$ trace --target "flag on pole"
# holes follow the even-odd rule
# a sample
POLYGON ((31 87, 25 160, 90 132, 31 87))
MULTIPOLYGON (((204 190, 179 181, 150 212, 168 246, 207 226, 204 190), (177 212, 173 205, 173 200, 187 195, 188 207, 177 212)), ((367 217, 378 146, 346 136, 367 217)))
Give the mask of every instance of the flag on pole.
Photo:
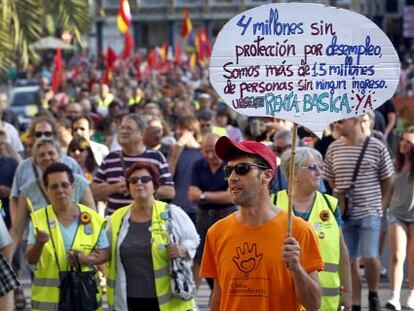
POLYGON ((182 51, 180 43, 177 42, 175 46, 175 58, 176 64, 181 65, 182 63, 182 51))
POLYGON ((134 48, 134 42, 131 34, 129 30, 128 29, 124 36, 124 45, 122 53, 122 58, 127 59, 131 54, 134 48))
POLYGON ((195 52, 191 53, 189 63, 191 71, 192 69, 193 71, 196 67, 197 63, 197 54, 198 53, 195 52))
POLYGON ((168 43, 166 42, 164 42, 161 47, 160 52, 161 60, 162 64, 165 64, 167 60, 168 50, 168 43))
POLYGON ((54 60, 54 68, 52 76, 52 82, 51 89, 52 89, 55 94, 57 90, 62 81, 63 67, 62 59, 61 50, 60 48, 57 48, 54 60))
POLYGON ((181 35, 183 38, 187 38, 188 36, 192 31, 192 23, 190 17, 188 8, 184 8, 183 14, 184 18, 183 23, 181 29, 181 35))
POLYGON ((117 26, 119 30, 122 34, 125 34, 128 30, 128 28, 131 22, 131 15, 130 8, 128 0, 120 0, 119 7, 119 9, 117 19, 117 26))
POLYGON ((114 50, 109 46, 108 47, 106 58, 106 65, 107 63, 105 74, 103 78, 103 83, 108 85, 112 78, 113 65, 117 58, 117 56, 114 50))

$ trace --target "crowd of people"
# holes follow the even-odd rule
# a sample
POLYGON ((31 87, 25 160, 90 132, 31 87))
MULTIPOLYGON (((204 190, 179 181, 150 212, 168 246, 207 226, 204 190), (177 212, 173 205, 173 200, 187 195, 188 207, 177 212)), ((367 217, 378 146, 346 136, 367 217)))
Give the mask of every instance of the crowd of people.
MULTIPOLYGON (((138 73, 135 62, 117 61, 110 85, 103 83, 98 61, 80 59, 56 92, 51 91, 48 72, 41 72, 39 88, 34 99, 38 111, 25 130, 7 105, 7 94, 0 94, 0 197, 2 204, 0 223, 0 252, 19 274, 22 262, 30 263, 33 272, 31 305, 34 310, 58 310, 63 302, 59 286, 70 266, 78 265, 84 273, 90 272, 98 284, 90 302, 92 310, 102 308, 102 295, 106 295, 110 310, 190 310, 198 308, 196 298, 182 299, 170 286, 175 274, 171 272, 172 259, 192 263, 194 285, 197 290, 205 277, 212 293, 210 301, 211 310, 301 310, 337 310, 340 305, 346 310, 361 310, 361 266, 369 289, 369 310, 380 310, 382 304, 393 310, 401 310, 402 303, 414 311, 414 129, 410 127, 398 134, 394 131, 397 115, 391 100, 374 112, 333 123, 325 131, 322 140, 300 127, 294 162, 294 174, 290 176, 289 164, 292 156, 292 122, 270 118, 249 118, 238 115, 223 103, 209 84, 206 69, 172 64, 165 70, 138 73), (390 296, 387 302, 381 301, 378 292, 381 270, 380 256, 386 237, 390 247, 390 265, 388 269, 390 296), (408 301, 400 302, 402 284, 406 276, 410 279, 408 301), (289 195, 293 204, 292 233, 287 237, 290 216, 287 211, 289 195), (403 274, 406 257, 409 264, 408 275, 403 274), (292 180, 291 194, 288 190, 288 178, 292 180), (175 237, 167 229, 171 224, 175 237)), ((0 310, 24 310, 26 299, 16 280, 0 300, 0 310)))

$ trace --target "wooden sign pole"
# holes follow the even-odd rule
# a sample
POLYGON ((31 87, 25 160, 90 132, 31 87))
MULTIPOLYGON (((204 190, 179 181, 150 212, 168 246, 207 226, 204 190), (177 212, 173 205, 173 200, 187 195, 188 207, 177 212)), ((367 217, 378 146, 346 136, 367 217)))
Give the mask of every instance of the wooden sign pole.
POLYGON ((292 236, 292 212, 293 204, 292 200, 293 184, 295 169, 295 158, 296 152, 297 130, 297 125, 295 122, 292 129, 293 133, 292 139, 291 154, 289 164, 288 188, 288 233, 287 231, 288 236, 292 236))

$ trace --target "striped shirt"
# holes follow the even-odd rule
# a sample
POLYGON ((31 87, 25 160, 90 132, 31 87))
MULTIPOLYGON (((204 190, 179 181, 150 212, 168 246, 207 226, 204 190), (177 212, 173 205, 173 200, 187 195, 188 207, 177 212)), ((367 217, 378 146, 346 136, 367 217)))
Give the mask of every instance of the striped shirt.
MULTIPOLYGON (((139 155, 133 156, 123 155, 123 165, 121 161, 121 151, 115 151, 108 154, 103 161, 96 173, 93 180, 94 183, 115 183, 119 182, 120 178, 125 176, 127 169, 135 163, 140 161, 153 164, 159 168, 160 178, 160 185, 168 185, 175 186, 169 170, 168 164, 164 156, 159 151, 151 150, 147 150, 139 155), (124 171, 124 167, 125 165, 125 173, 124 171)), ((107 212, 111 213, 115 210, 131 203, 132 199, 128 193, 127 195, 120 193, 114 193, 107 198, 107 212)))
MULTIPOLYGON (((382 206, 381 181, 390 178, 393 174, 393 165, 388 151, 385 145, 378 139, 371 137, 364 155, 356 178, 353 196, 353 202, 349 212, 351 219, 359 219, 371 215, 382 215, 382 206)), ((335 180, 335 190, 339 192, 348 189, 351 184, 352 178, 363 144, 355 145, 346 145, 342 139, 338 139, 330 145, 325 156, 324 167, 324 178, 335 180)))

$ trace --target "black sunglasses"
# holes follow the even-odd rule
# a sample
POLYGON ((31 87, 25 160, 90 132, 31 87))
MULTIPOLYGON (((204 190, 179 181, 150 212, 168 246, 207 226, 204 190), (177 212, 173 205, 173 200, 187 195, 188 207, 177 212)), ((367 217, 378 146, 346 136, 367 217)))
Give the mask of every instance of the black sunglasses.
POLYGON ((322 172, 322 166, 318 164, 309 164, 311 165, 303 166, 301 167, 304 168, 305 168, 311 171, 317 172, 316 171, 322 172))
POLYGON ((128 182, 130 184, 138 184, 138 182, 143 183, 141 184, 146 184, 153 180, 151 176, 145 176, 137 177, 139 176, 129 177, 128 182))
POLYGON ((87 149, 83 148, 73 148, 69 151, 74 152, 79 151, 81 153, 85 151, 87 149))
POLYGON ((43 136, 48 137, 52 137, 53 133, 52 131, 39 131, 35 132, 35 137, 38 138, 42 137, 43 136))
POLYGON ((252 168, 256 167, 263 170, 269 169, 269 168, 258 164, 250 163, 240 163, 234 166, 229 165, 225 165, 223 168, 223 175, 225 179, 228 179, 233 171, 234 170, 235 171, 237 175, 242 176, 247 174, 252 168))

